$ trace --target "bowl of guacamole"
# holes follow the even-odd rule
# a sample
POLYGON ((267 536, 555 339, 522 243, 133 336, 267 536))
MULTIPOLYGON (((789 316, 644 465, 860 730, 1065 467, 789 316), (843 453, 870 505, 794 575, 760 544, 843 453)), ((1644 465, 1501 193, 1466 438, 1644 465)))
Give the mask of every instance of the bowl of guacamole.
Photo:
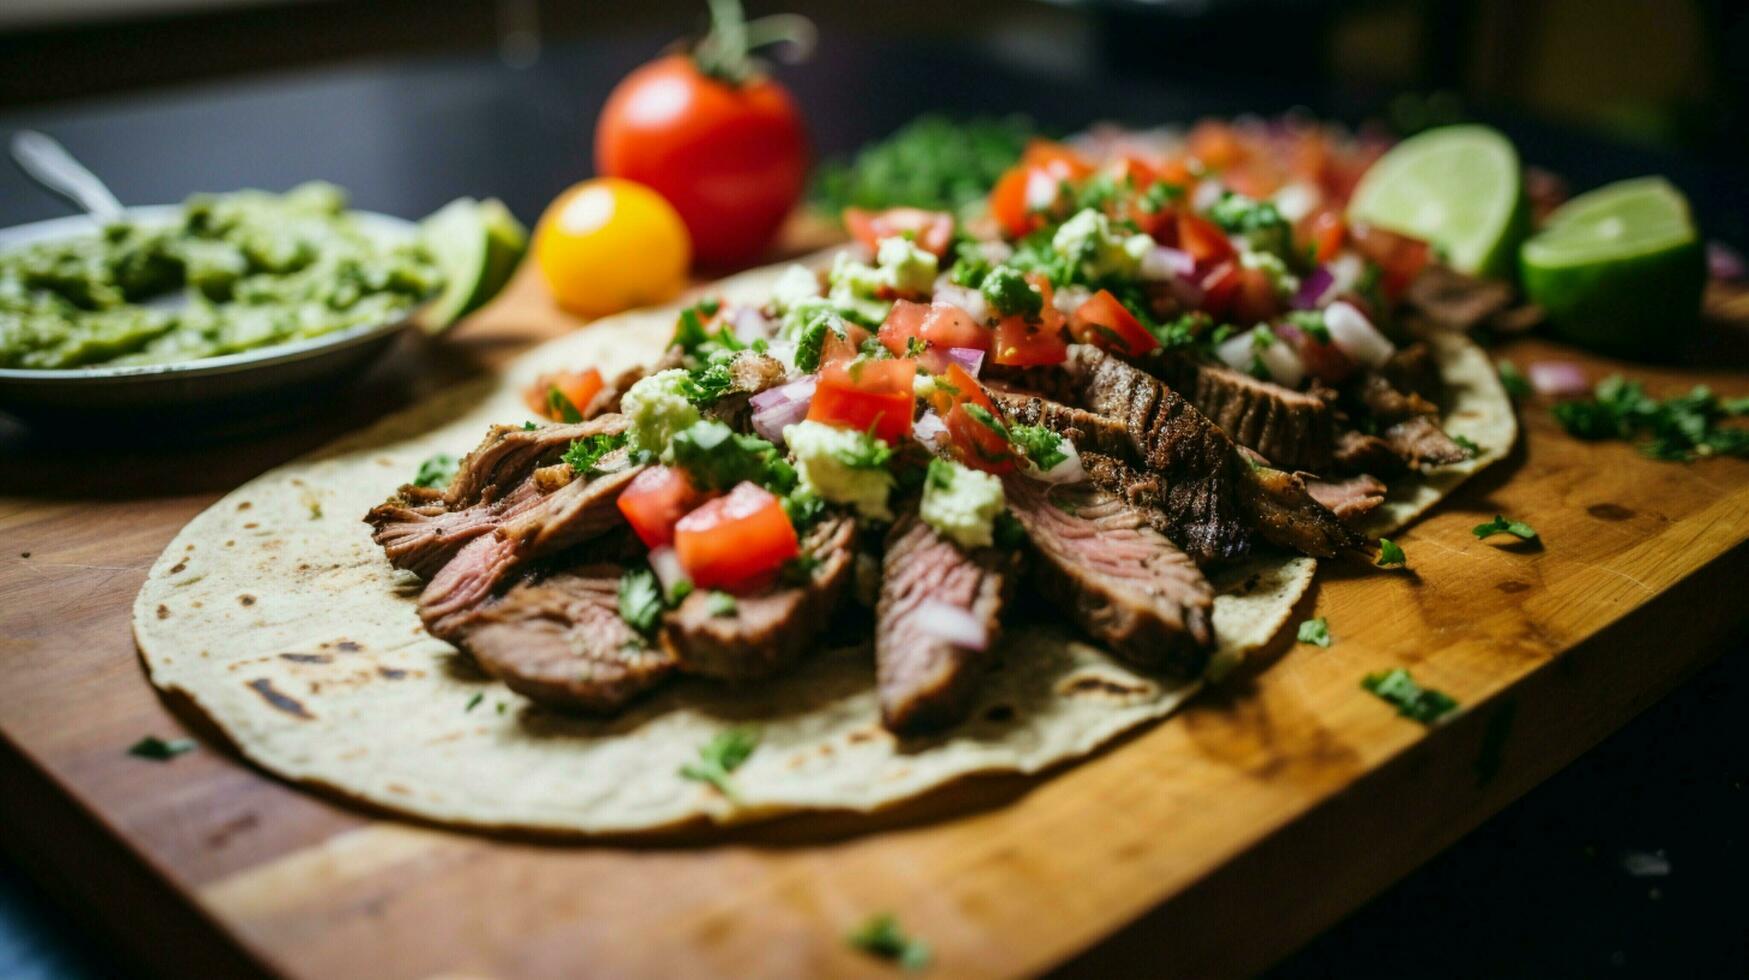
POLYGON ((416 225, 388 216, 349 210, 343 190, 315 181, 281 193, 252 190, 191 196, 184 204, 129 209, 125 220, 100 227, 89 217, 61 219, 0 231, 0 407, 14 410, 49 405, 82 408, 122 402, 139 405, 187 403, 313 380, 368 362, 443 284, 442 274, 420 242, 416 225))

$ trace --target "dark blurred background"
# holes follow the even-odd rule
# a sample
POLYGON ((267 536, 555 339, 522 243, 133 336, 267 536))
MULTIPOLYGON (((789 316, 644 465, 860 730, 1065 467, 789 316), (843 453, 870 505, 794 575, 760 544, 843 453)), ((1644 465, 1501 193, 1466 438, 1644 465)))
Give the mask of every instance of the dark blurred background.
MULTIPOLYGON (((1370 102, 1397 91, 1437 95, 1395 106, 1408 128, 1461 106, 1513 112, 1607 132, 1623 139, 1702 152, 1738 152, 1749 142, 1743 118, 1749 86, 1749 23, 1743 3, 1724 0, 960 0, 811 0, 776 4, 753 0, 750 15, 782 8, 809 13, 826 33, 971 42, 1037 62, 1041 69, 1108 76, 1145 75, 1180 81, 1289 81, 1370 102)), ((5 0, 0 10, 0 109, 211 78, 411 53, 471 52, 494 47, 511 63, 532 63, 546 45, 577 39, 639 41, 702 22, 702 2, 685 0, 5 0)))

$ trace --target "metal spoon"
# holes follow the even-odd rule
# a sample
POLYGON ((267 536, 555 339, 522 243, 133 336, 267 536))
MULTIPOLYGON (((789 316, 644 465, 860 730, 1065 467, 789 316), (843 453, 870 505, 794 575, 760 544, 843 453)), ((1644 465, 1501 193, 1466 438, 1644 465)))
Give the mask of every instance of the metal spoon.
POLYGON ((106 224, 125 218, 125 210, 117 198, 97 176, 79 162, 55 139, 39 131, 23 130, 14 134, 10 142, 10 152, 14 161, 24 173, 45 188, 71 201, 101 223, 106 224))

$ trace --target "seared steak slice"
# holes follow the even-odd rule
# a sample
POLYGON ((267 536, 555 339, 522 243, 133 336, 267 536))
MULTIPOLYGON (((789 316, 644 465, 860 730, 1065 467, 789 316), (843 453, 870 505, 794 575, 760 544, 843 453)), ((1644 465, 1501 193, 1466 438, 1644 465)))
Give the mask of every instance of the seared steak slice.
POLYGON ((1303 479, 1311 496, 1346 524, 1352 525, 1383 503, 1387 485, 1365 473, 1339 480, 1324 480, 1302 473, 1295 475, 1303 479))
POLYGON ((1460 273, 1441 264, 1431 264, 1411 283, 1404 296, 1405 304, 1421 313, 1436 325, 1450 330, 1467 331, 1506 311, 1515 301, 1515 293, 1510 284, 1502 281, 1476 278, 1460 273))
POLYGON ((555 463, 573 441, 596 435, 618 435, 627 429, 626 419, 614 413, 579 423, 538 425, 531 429, 518 426, 494 425, 480 445, 461 460, 456 473, 445 493, 445 502, 452 509, 503 496, 539 466, 555 463))
POLYGON ((802 541, 802 553, 817 561, 805 585, 779 584, 763 594, 736 597, 734 611, 727 615, 716 615, 707 592, 694 592, 664 616, 660 643, 685 672, 740 681, 768 675, 796 660, 819 633, 838 604, 851 577, 854 560, 855 521, 847 517, 828 517, 812 528, 802 541))
POLYGON ((1336 470, 1353 474, 1366 473, 1394 474, 1404 469, 1404 461, 1383 438, 1349 429, 1337 437, 1333 460, 1336 470))
POLYGON ((1412 466, 1449 464, 1463 460, 1468 456, 1438 425, 1438 406, 1421 395, 1401 391, 1381 373, 1370 372, 1359 382, 1354 394, 1379 428, 1381 437, 1399 457, 1412 466))
POLYGON ((1142 366, 1186 396, 1192 404, 1239 445, 1253 449, 1275 465, 1284 468, 1323 471, 1330 465, 1334 428, 1330 406, 1322 399, 1220 365, 1201 363, 1181 354, 1169 356, 1159 351, 1142 360, 1142 366))
POLYGON ((1011 509, 1038 552, 1032 578, 1040 592, 1056 603, 1097 641, 1132 663, 1186 677, 1198 675, 1205 665, 1213 639, 1212 614, 1213 590, 1193 561, 1148 524, 1141 511, 1111 493, 1090 485, 1049 486, 1020 475, 1004 480, 1011 509))
POLYGON ((1431 350, 1424 341, 1415 341, 1395 351, 1378 372, 1400 391, 1418 396, 1430 403, 1436 402, 1439 396, 1441 383, 1431 350))
POLYGON ((522 582, 468 614, 455 631, 455 641, 472 655, 482 668, 519 693, 542 704, 594 712, 612 712, 666 678, 675 668, 670 654, 645 640, 620 617, 617 591, 624 566, 600 561, 522 582))
POLYGON ((1016 556, 991 548, 964 550, 910 513, 900 518, 887 535, 876 614, 875 655, 883 724, 891 731, 906 733, 945 728, 963 719, 991 659, 1002 608, 1011 588, 1016 556), (942 604, 967 612, 984 627, 987 641, 983 649, 965 648, 928 631, 931 605, 942 604))
MULTIPOLYGON (((603 534, 623 521, 616 504, 620 493, 643 467, 624 464, 620 469, 585 480, 574 480, 553 492, 539 497, 493 530, 470 541, 429 580, 419 599, 419 613, 429 632, 441 638, 450 639, 470 609, 493 593, 517 568, 603 534)), ((616 454, 623 465, 623 451, 603 458, 605 462, 616 454)))
POLYGON ((1247 520, 1260 536, 1276 545, 1317 557, 1331 557, 1345 549, 1359 545, 1360 539, 1328 509, 1314 498, 1303 480, 1294 474, 1268 467, 1247 465, 1239 498, 1247 520))
POLYGON ((373 509, 365 519, 377 528, 372 539, 383 548, 392 565, 413 572, 423 578, 429 578, 448 562, 471 540, 493 531, 508 517, 532 505, 540 499, 539 491, 533 480, 526 480, 500 499, 479 503, 457 510, 449 510, 443 502, 441 492, 412 487, 403 487, 399 496, 373 509), (432 502, 412 506, 411 490, 436 496, 432 502))

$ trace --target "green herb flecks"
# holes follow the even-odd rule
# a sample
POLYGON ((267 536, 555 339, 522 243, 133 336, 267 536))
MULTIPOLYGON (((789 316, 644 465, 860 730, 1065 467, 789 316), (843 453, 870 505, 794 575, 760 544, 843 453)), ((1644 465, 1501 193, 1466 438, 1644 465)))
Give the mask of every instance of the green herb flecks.
POLYGON ((447 453, 438 453, 429 457, 421 463, 413 481, 414 486, 429 488, 440 488, 448 486, 455 476, 459 463, 457 457, 447 453))
POLYGON ((1458 707, 1458 702, 1446 693, 1419 685, 1405 668, 1395 668, 1387 672, 1368 674, 1362 682, 1363 688, 1396 707, 1398 714, 1429 726, 1458 707))
POLYGON ((922 941, 907 935, 900 927, 895 916, 889 913, 872 916, 845 936, 847 944, 872 956, 893 962, 908 970, 922 970, 930 964, 932 954, 929 946, 922 941))
POLYGON ((773 444, 757 436, 738 433, 722 422, 703 419, 676 434, 670 444, 674 464, 686 471, 695 486, 705 490, 726 490, 743 481, 756 483, 780 494, 787 493, 794 486, 795 473, 773 444))
POLYGON ((1332 339, 1322 311, 1318 310, 1291 311, 1286 318, 1288 322, 1309 336, 1321 343, 1328 344, 1332 339))
POLYGON ((611 452, 626 445, 627 436, 624 432, 612 434, 597 434, 573 441, 562 457, 576 475, 585 477, 596 474, 599 461, 611 452))
POLYGON ((1290 260, 1292 231, 1291 227, 1272 202, 1256 200, 1236 193, 1228 192, 1209 209, 1207 217, 1223 230, 1246 241, 1255 249, 1272 253, 1286 260, 1290 260))
POLYGON ((1738 398, 1721 400, 1707 386, 1696 386, 1687 394, 1660 400, 1646 394, 1641 384, 1614 374, 1596 384, 1592 398, 1562 402, 1552 407, 1553 415, 1572 436, 1589 440, 1614 439, 1639 440, 1641 452, 1654 459, 1685 462, 1712 456, 1749 456, 1749 427, 1724 423, 1749 413, 1749 400, 1738 398))
POLYGON ((1492 521, 1478 525, 1473 528, 1473 534, 1479 539, 1485 539, 1495 534, 1510 534, 1522 540, 1531 540, 1538 537, 1537 532, 1529 525, 1521 521, 1507 519, 1502 515, 1497 514, 1492 521))
POLYGON ((193 739, 179 738, 166 740, 153 735, 143 737, 128 749, 128 753, 134 756, 159 761, 164 761, 194 750, 198 745, 193 739))
POLYGON ((565 423, 575 423, 583 421, 582 413, 557 386, 549 386, 547 394, 548 415, 565 423))
POLYGON ((980 405, 968 401, 962 405, 968 416, 1006 441, 1012 441, 1011 433, 1007 426, 989 410, 980 405))
POLYGON ((961 212, 979 206, 1004 171, 1017 162, 1034 129, 1029 121, 1017 115, 1001 119, 981 118, 961 121, 928 114, 913 121, 885 139, 865 146, 850 163, 828 162, 819 169, 810 194, 812 205, 836 218, 845 207, 881 210, 898 205, 961 212))
POLYGON ((721 310, 720 300, 706 299, 681 311, 670 346, 680 348, 685 355, 705 357, 716 350, 737 351, 745 347, 726 324, 713 331, 707 329, 705 324, 721 310))
POLYGON ((1047 427, 1035 425, 1015 425, 1008 428, 1011 440, 1023 450, 1034 465, 1041 471, 1051 470, 1069 457, 1063 449, 1066 439, 1047 427))
POLYGON ((483 692, 476 692, 466 703, 464 710, 466 712, 470 712, 476 708, 483 700, 483 692))
POLYGON ((870 433, 861 433, 853 446, 832 450, 832 458, 847 468, 862 470, 884 469, 894 452, 887 443, 870 433))
POLYGON ((1449 437, 1465 453, 1467 457, 1473 459, 1478 457, 1482 451, 1482 447, 1464 435, 1454 434, 1449 437))
POLYGON ((654 630, 664 609, 664 599, 654 572, 647 568, 628 570, 620 579, 617 596, 619 613, 622 619, 636 631, 647 635, 654 630))
POLYGON ((1379 567, 1406 567, 1406 556, 1402 548, 1386 538, 1379 538, 1379 555, 1375 563, 1379 567))
POLYGON ((814 524, 826 511, 827 503, 824 499, 804 490, 796 489, 783 498, 783 507, 792 525, 799 533, 814 524))
POLYGON ((678 772, 682 778, 708 783, 731 801, 738 801, 730 776, 738 768, 750 757, 757 747, 760 737, 755 730, 747 728, 730 728, 719 733, 700 749, 698 760, 683 765, 678 772))
POLYGON ((809 584, 821 563, 817 557, 809 554, 802 554, 787 561, 781 568, 779 578, 783 584, 797 586, 809 584))
POLYGON ((1038 316, 1043 310, 1043 297, 1041 292, 1027 281, 1022 271, 1012 266, 1004 264, 996 267, 985 277, 980 288, 993 313, 1003 316, 1018 315, 1029 318, 1038 316))
POLYGON ((1298 642, 1326 648, 1330 647, 1333 641, 1329 631, 1326 618, 1318 617, 1302 621, 1299 625, 1297 635, 1298 642))
POLYGON ((738 605, 734 595, 718 590, 714 590, 705 597, 707 613, 713 617, 732 617, 738 612, 738 605))
POLYGON ((1510 360, 1501 360, 1496 363, 1498 375, 1504 389, 1511 398, 1518 400, 1528 398, 1535 392, 1529 381, 1510 360))
POLYGON ((794 359, 797 369, 805 373, 810 373, 818 370, 826 337, 829 332, 836 333, 836 317, 830 311, 821 311, 812 315, 806 323, 798 336, 794 359))

